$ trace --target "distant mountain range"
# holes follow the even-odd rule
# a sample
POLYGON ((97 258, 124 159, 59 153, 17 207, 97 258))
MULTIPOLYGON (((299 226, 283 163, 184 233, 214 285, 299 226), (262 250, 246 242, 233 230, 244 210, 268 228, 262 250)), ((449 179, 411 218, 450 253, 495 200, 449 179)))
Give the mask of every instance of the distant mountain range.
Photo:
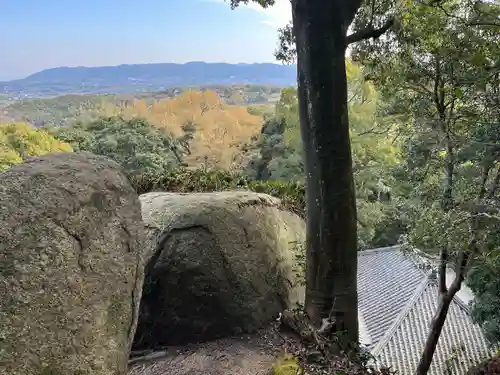
POLYGON ((0 93, 8 96, 13 99, 20 99, 26 97, 47 97, 65 94, 112 94, 159 91, 174 87, 247 84, 254 85, 287 86, 296 85, 296 67, 269 63, 239 64, 195 62, 190 62, 183 64, 168 63, 156 64, 141 64, 98 67, 61 67, 44 70, 22 79, 4 82, 0 82, 0 93))

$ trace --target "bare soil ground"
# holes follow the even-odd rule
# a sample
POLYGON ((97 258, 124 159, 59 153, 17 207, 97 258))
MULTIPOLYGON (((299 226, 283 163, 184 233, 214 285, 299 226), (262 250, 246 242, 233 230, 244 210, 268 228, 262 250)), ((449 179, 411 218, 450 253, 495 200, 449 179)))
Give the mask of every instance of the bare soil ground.
POLYGON ((279 331, 276 325, 255 334, 229 338, 193 345, 189 347, 171 348, 147 354, 142 357, 131 359, 128 375, 270 375, 272 366, 278 356, 283 353, 295 353, 301 346, 297 337, 279 331))
POLYGON ((299 316, 292 314, 284 314, 281 318, 282 325, 278 322, 261 331, 254 334, 228 338, 182 347, 171 347, 149 353, 142 353, 138 356, 133 356, 129 361, 129 370, 128 375, 271 375, 273 367, 279 357, 285 354, 290 354, 299 359, 305 375, 328 375, 340 373, 347 375, 395 375, 389 369, 383 369, 377 370, 372 367, 353 362, 345 355, 341 356, 328 354, 320 341, 312 345, 307 330, 302 330, 296 322, 303 323, 299 316))

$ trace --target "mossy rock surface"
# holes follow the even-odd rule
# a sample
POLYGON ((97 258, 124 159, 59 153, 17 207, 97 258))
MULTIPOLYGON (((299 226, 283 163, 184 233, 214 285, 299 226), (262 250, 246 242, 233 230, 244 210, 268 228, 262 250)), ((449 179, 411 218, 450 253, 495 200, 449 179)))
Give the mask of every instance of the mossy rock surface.
POLYGON ((151 250, 151 259, 146 269, 146 276, 135 344, 135 348, 148 348, 160 345, 172 345, 203 341, 245 332, 254 332, 276 318, 282 310, 293 307, 303 299, 303 290, 296 277, 294 243, 304 241, 305 223, 300 217, 281 208, 280 200, 271 196, 248 191, 226 191, 228 192, 183 194, 165 193, 149 193, 141 196, 143 219, 149 232, 151 250))
POLYGON ((0 375, 117 375, 126 373, 128 356, 137 321, 138 309, 144 274, 144 233, 138 196, 117 164, 105 158, 86 153, 62 153, 30 159, 0 175, 0 375))

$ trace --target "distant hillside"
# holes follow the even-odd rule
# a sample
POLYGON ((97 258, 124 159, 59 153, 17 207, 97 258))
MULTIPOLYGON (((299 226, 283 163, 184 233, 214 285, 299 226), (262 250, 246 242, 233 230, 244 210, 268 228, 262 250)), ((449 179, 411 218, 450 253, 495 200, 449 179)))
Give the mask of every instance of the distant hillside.
MULTIPOLYGON (((75 94, 68 94, 47 98, 23 98, 22 100, 8 101, 7 97, 0 95, 0 122, 24 121, 37 126, 44 125, 62 125, 71 123, 77 120, 89 121, 103 115, 129 106, 138 100, 150 105, 160 100, 173 98, 193 89, 177 87, 156 92, 124 94, 99 95, 91 94, 87 95, 75 94)), ((253 105, 259 105, 259 108, 251 108, 258 112, 266 111, 268 106, 277 101, 280 96, 281 88, 274 86, 252 85, 237 85, 231 86, 212 85, 195 88, 201 91, 215 92, 225 104, 242 106, 253 105)))
POLYGON ((165 90, 174 87, 182 87, 216 85, 240 85, 244 84, 257 85, 287 86, 294 85, 296 81, 296 67, 292 65, 288 66, 268 63, 258 64, 238 64, 192 62, 183 64, 166 63, 162 64, 143 64, 102 67, 62 67, 44 70, 19 80, 0 82, 0 93, 8 95, 11 99, 48 97, 66 94, 112 94, 146 92, 165 90))

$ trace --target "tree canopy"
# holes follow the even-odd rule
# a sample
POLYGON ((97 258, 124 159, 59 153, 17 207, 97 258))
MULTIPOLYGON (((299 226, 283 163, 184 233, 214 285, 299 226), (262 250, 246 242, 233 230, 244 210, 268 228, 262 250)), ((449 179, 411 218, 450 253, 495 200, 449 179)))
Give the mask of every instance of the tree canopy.
MULTIPOLYGON (((365 81, 362 69, 359 65, 348 60, 346 63, 349 82, 349 115, 358 211, 358 248, 377 246, 377 242, 383 234, 379 232, 378 225, 389 219, 394 209, 394 202, 391 198, 391 191, 396 184, 392 170, 400 162, 399 147, 397 140, 396 124, 391 116, 384 116, 383 105, 372 83, 365 81)), ((303 148, 300 134, 297 91, 293 87, 282 90, 281 98, 275 107, 275 115, 266 120, 259 137, 254 144, 258 151, 253 157, 248 166, 248 173, 256 179, 294 181, 304 183, 303 148)), ((388 245, 386 237, 381 245, 388 245)), ((397 236, 388 241, 395 243, 397 236)))
POLYGON ((71 145, 65 142, 58 140, 45 131, 37 129, 25 123, 20 122, 8 124, 0 125, 0 173, 14 165, 23 162, 27 157, 38 156, 49 153, 60 152, 73 152, 71 145))
MULTIPOLYGON (((354 48, 353 57, 364 65, 368 76, 380 90, 389 105, 387 110, 399 119, 403 146, 404 163, 400 167, 399 174, 407 183, 404 211, 407 216, 408 229, 405 234, 405 244, 421 249, 439 258, 439 304, 417 372, 424 375, 428 370, 450 303, 474 265, 482 261, 483 267, 476 267, 471 284, 482 293, 475 314, 479 321, 488 322, 493 330, 496 317, 489 316, 485 304, 489 295, 484 283, 478 280, 481 270, 487 270, 485 259, 493 253, 498 253, 500 243, 494 240, 500 228, 499 211, 500 148, 499 75, 500 71, 499 28, 485 21, 484 12, 500 14, 498 5, 477 2, 473 7, 467 0, 455 0, 432 3, 410 2, 398 25, 376 44, 368 41, 362 42, 354 48), (455 270, 456 276, 451 286, 446 285, 445 274, 448 268, 455 270)), ((488 278, 492 271, 486 271, 484 277, 488 278)))
POLYGON ((71 144, 75 151, 85 151, 109 157, 119 163, 127 174, 132 176, 147 175, 160 175, 171 169, 182 165, 182 160, 185 150, 175 137, 163 130, 153 126, 144 119, 138 118, 127 120, 122 117, 115 116, 100 119, 90 122, 78 122, 70 126, 50 127, 46 129, 57 139, 71 144))

